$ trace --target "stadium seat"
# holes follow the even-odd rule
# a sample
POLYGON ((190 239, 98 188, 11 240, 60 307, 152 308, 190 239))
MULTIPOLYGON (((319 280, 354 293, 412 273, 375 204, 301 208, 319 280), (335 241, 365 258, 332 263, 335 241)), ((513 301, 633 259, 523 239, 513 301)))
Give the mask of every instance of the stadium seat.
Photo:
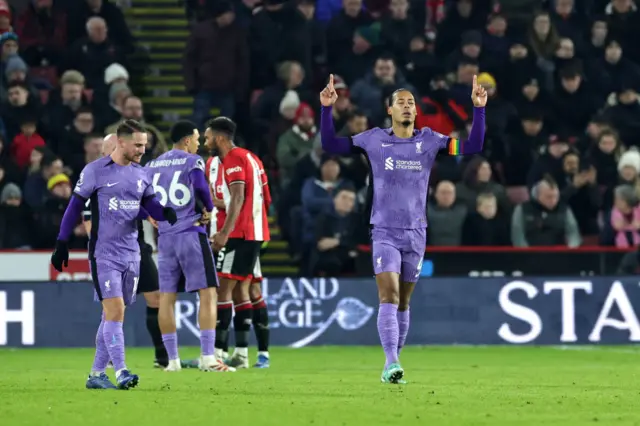
POLYGON ((51 66, 44 66, 42 67, 35 67, 31 68, 29 72, 32 77, 42 79, 46 81, 52 85, 52 86, 56 86, 58 82, 58 77, 57 72, 55 67, 51 66))
POLYGON ((529 200, 529 189, 525 186, 515 186, 511 187, 506 188, 507 195, 510 201, 515 205, 520 204, 529 200))

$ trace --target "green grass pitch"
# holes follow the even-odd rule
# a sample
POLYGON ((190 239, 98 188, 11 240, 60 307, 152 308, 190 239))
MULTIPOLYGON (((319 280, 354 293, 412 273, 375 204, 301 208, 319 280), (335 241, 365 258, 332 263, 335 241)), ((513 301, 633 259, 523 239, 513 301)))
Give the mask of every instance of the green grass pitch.
MULTIPOLYGON (((408 382, 406 386, 384 385, 379 382, 383 359, 381 349, 372 347, 316 347, 296 350, 280 348, 272 349, 272 367, 268 370, 245 370, 234 373, 202 373, 196 370, 168 373, 150 368, 151 349, 128 349, 128 367, 142 378, 139 387, 129 391, 90 391, 83 388, 93 355, 92 349, 0 349, 0 425, 5 426, 98 426, 119 424, 137 426, 261 426, 326 425, 330 426, 417 425, 493 425, 640 425, 640 350, 632 347, 598 348, 576 350, 530 347, 407 347, 401 355, 408 382)), ((180 348, 183 359, 197 355, 198 348, 180 348)))

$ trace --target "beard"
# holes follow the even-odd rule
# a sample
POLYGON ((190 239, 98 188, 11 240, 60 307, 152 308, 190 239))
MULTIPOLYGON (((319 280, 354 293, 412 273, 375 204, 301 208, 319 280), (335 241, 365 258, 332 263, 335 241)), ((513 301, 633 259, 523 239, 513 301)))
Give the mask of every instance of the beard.
POLYGON ((124 158, 128 161, 136 163, 139 163, 142 157, 142 155, 132 154, 134 155, 124 154, 124 158))

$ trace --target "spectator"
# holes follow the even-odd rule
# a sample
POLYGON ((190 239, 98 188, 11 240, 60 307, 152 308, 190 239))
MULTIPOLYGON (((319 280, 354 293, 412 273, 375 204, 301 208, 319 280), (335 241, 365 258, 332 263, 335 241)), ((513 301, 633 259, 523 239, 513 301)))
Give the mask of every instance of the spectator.
POLYGON ((35 117, 23 116, 20 126, 21 132, 14 139, 11 148, 12 159, 19 168, 24 169, 26 168, 30 161, 31 153, 36 147, 45 146, 45 141, 37 132, 37 120, 35 117))
POLYGON ((217 2, 212 11, 212 19, 196 24, 188 39, 184 59, 184 72, 185 86, 188 92, 194 95, 193 119, 197 125, 202 126, 210 114, 210 108, 217 107, 220 111, 220 115, 231 117, 235 114, 236 104, 247 95, 249 87, 249 51, 245 31, 235 20, 235 15, 232 4, 226 1, 217 2))
POLYGON ((303 247, 303 266, 308 264, 311 250, 315 245, 315 234, 314 230, 318 215, 332 204, 333 197, 340 187, 351 184, 340 179, 340 167, 338 162, 335 158, 329 157, 323 160, 320 169, 320 179, 314 178, 310 178, 306 180, 303 186, 301 195, 303 220, 303 233, 302 237, 303 247))
POLYGON ((353 188, 343 187, 334 194, 333 204, 319 215, 315 227, 315 235, 317 244, 312 257, 310 270, 313 275, 337 276, 356 271, 354 260, 357 256, 356 245, 356 234, 358 218, 354 212, 355 200, 356 196, 353 188))
POLYGON ((455 82, 451 85, 450 90, 451 98, 459 105, 467 106, 469 104, 471 89, 471 85, 473 80, 473 76, 479 74, 479 66, 477 61, 467 58, 462 58, 458 65, 455 77, 455 82))
POLYGON ((385 107, 383 92, 383 88, 390 92, 403 88, 415 93, 415 88, 408 83, 402 74, 396 67, 394 60, 388 56, 380 56, 375 62, 372 72, 368 73, 364 78, 355 82, 350 91, 351 99, 354 104, 367 115, 370 123, 375 126, 380 125, 388 114, 385 107))
POLYGON ((640 78, 640 67, 627 58, 623 56, 623 51, 619 42, 614 39, 607 41, 603 54, 594 62, 593 67, 598 71, 593 71, 596 73, 595 80, 600 91, 603 99, 607 97, 618 88, 619 82, 633 82, 632 87, 637 88, 637 82, 640 78))
POLYGON ((482 36, 480 32, 474 30, 472 31, 468 31, 462 34, 460 47, 450 54, 446 59, 445 70, 448 73, 452 73, 457 69, 458 65, 463 58, 472 60, 480 64, 481 68, 487 68, 487 59, 482 54, 482 36))
POLYGON ((345 80, 346 84, 352 84, 364 75, 373 67, 375 62, 383 53, 383 47, 381 37, 381 26, 379 22, 375 22, 369 25, 358 27, 355 31, 351 43, 352 48, 349 52, 345 52, 343 56, 339 58, 339 62, 335 65, 335 69, 345 80))
POLYGON ((57 152, 59 144, 64 143, 64 139, 65 129, 72 124, 80 107, 89 107, 89 101, 83 93, 85 85, 85 78, 80 72, 73 70, 68 70, 61 76, 60 83, 60 87, 51 92, 49 96, 49 100, 46 106, 45 112, 47 128, 52 137, 51 145, 53 150, 57 152))
POLYGON ((132 94, 130 87, 125 83, 119 82, 121 83, 113 83, 109 89, 108 101, 109 103, 107 108, 100 111, 100 113, 104 122, 112 123, 121 119, 124 113, 124 103, 132 94))
MULTIPOLYGON (((84 141, 87 136, 97 131, 96 121, 91 107, 82 107, 77 110, 75 118, 71 124, 66 126, 60 143, 55 151, 60 157, 64 164, 69 165, 73 164, 76 158, 83 154, 84 141)), ((72 171, 77 176, 83 168, 76 168, 72 171)))
MULTIPOLYGON (((279 115, 269 127, 266 139, 266 147, 274 167, 276 167, 277 147, 279 138, 295 124, 294 119, 299 106, 300 106, 300 99, 297 93, 292 90, 288 90, 279 105, 279 115)), ((265 149, 258 149, 258 154, 263 154, 265 149)))
POLYGON ((517 118, 517 111, 513 104, 501 97, 497 89, 496 81, 493 75, 483 72, 477 78, 477 82, 485 88, 489 99, 486 108, 486 112, 487 116, 486 121, 487 128, 493 133, 501 137, 506 135, 507 126, 517 118))
POLYGON ((436 187, 434 198, 435 202, 429 202, 427 212, 429 228, 428 244, 435 246, 458 246, 462 244, 462 237, 463 227, 467 214, 468 209, 463 203, 456 203, 456 189, 453 183, 449 181, 440 181, 436 187))
POLYGON ((314 113, 309 105, 302 103, 296 111, 294 119, 294 125, 279 138, 277 149, 277 158, 280 171, 280 179, 281 187, 287 186, 292 178, 295 164, 300 158, 310 152, 312 149, 313 140, 317 131, 314 121, 314 113))
POLYGON ((551 22, 548 12, 544 11, 539 11, 534 17, 529 32, 529 42, 540 64, 544 63, 547 68, 550 64, 550 61, 554 54, 559 43, 559 37, 556 28, 551 22))
POLYGON ((9 58, 17 54, 18 50, 18 38, 16 34, 12 32, 8 32, 0 35, 0 88, 5 86, 4 78, 5 80, 5 70, 6 64, 9 58))
POLYGON ((419 94, 426 94, 430 89, 431 81, 439 74, 443 72, 444 68, 439 60, 433 55, 434 45, 433 40, 427 40, 423 35, 417 34, 411 39, 407 56, 404 64, 406 77, 416 88, 419 94))
POLYGON ((556 246, 562 245, 570 247, 578 247, 581 243, 581 238, 576 220, 570 208, 561 200, 557 184, 551 180, 541 180, 533 186, 530 200, 517 206, 513 213, 511 225, 511 234, 513 245, 517 247, 556 246))
POLYGON ((30 216, 28 211, 26 211, 22 203, 22 192, 18 186, 12 182, 3 187, 0 193, 0 249, 23 250, 30 250, 32 245, 31 242, 32 232, 30 216))
POLYGON ((29 66, 34 67, 50 65, 61 66, 64 49, 67 47, 67 18, 66 13, 52 7, 53 0, 32 0, 26 10, 19 16, 16 26, 16 31, 20 40, 21 55, 29 66))
MULTIPOLYGON (((354 183, 357 190, 364 186, 366 177, 370 170, 368 160, 361 154, 353 154, 339 157, 341 171, 344 178, 354 183)), ((367 130, 368 128, 368 121, 366 116, 358 110, 354 110, 353 112, 349 113, 346 125, 337 133, 342 136, 352 137, 367 130)))
POLYGON ((558 126, 562 126, 566 128, 574 134, 580 134, 586 127, 590 119, 599 107, 597 94, 591 91, 583 81, 582 72, 579 65, 575 64, 571 64, 559 71, 560 83, 554 94, 553 101, 553 115, 558 126))
POLYGON ((603 17, 595 17, 591 24, 590 33, 587 35, 589 39, 587 43, 586 52, 586 56, 590 59, 602 58, 605 53, 605 43, 607 39, 608 31, 608 27, 606 19, 603 17))
MULTIPOLYGON (((19 55, 13 55, 7 59, 4 68, 4 77, 7 84, 14 82, 23 82, 29 91, 29 95, 34 101, 39 100, 39 90, 30 77, 28 77, 28 69, 26 64, 19 55)), ((7 90, 0 84, 0 101, 6 102, 8 98, 7 90)), ((46 83, 40 85, 42 89, 50 88, 50 84, 46 83)))
POLYGON ((83 142, 83 149, 82 153, 75 153, 68 163, 69 167, 74 171, 74 177, 77 177, 85 165, 102 157, 103 135, 92 133, 85 136, 83 142))
MULTIPOLYGON (((303 185, 310 179, 320 175, 320 167, 323 161, 323 154, 322 145, 319 133, 314 137, 312 149, 307 154, 303 156, 296 162, 292 177, 286 192, 289 194, 288 203, 291 206, 297 206, 301 204, 301 198, 303 185)), ((283 216, 286 217, 286 212, 283 216)))
MULTIPOLYGON (((304 18, 306 22, 307 31, 311 49, 311 69, 314 70, 321 68, 326 64, 327 57, 326 46, 326 28, 320 20, 314 19, 316 8, 316 0, 297 0, 297 9, 304 18)), ((312 74, 313 81, 316 81, 319 73, 312 74)))
POLYGON ((623 248, 636 247, 640 245, 640 209, 638 197, 634 188, 628 185, 622 185, 615 188, 615 197, 614 206, 611 215, 611 224, 615 232, 615 243, 616 247, 623 248))
POLYGON ((555 182, 561 181, 564 177, 562 161, 564 155, 569 149, 571 136, 567 131, 562 131, 557 134, 551 136, 545 149, 530 169, 527 180, 529 188, 537 182, 541 180, 546 176, 551 176, 555 182))
POLYGON ((342 0, 342 10, 338 13, 333 15, 327 27, 327 59, 329 67, 344 77, 348 77, 341 73, 337 68, 347 60, 353 53, 354 36, 358 28, 364 28, 370 25, 373 21, 369 13, 362 8, 362 0, 342 0))
POLYGON ((9 154, 9 146, 5 142, 4 138, 0 135, 0 190, 8 183, 16 183, 23 184, 23 175, 12 159, 9 154))
POLYGON ((42 155, 40 159, 40 163, 33 164, 25 183, 24 188, 24 200, 31 209, 39 209, 44 203, 48 193, 47 184, 50 178, 63 172, 63 162, 48 150, 42 150, 42 155))
POLYGON ((391 0, 389 6, 388 13, 381 19, 381 36, 383 45, 391 52, 398 62, 398 64, 405 64, 408 58, 410 43, 415 34, 419 33, 415 25, 413 20, 409 18, 409 0, 391 0))
POLYGON ((340 76, 334 74, 334 88, 338 96, 338 98, 332 109, 332 114, 336 130, 337 129, 342 129, 345 125, 349 115, 355 108, 351 100, 351 93, 348 86, 340 76))
POLYGON ((470 0, 456 0, 454 6, 449 8, 444 19, 438 24, 435 50, 437 57, 443 57, 454 51, 460 44, 462 34, 470 30, 475 30, 483 27, 486 22, 486 17, 482 16, 482 12, 479 7, 470 0))
MULTIPOLYGON (((307 75, 311 75, 310 68, 312 43, 305 18, 298 10, 293 2, 289 3, 284 0, 266 0, 262 9, 254 15, 251 23, 249 44, 252 63, 261 65, 251 67, 251 80, 257 89, 272 85, 276 79, 274 72, 278 65, 286 61, 292 61, 300 65, 307 75)), ((280 97, 275 106, 279 104, 280 97)))
POLYGON ((640 198, 640 154, 635 147, 621 155, 617 166, 618 174, 617 183, 607 187, 606 191, 603 197, 603 208, 605 212, 611 210, 614 204, 615 186, 625 184, 634 187, 639 198, 640 198))
POLYGON ((305 75, 303 69, 299 63, 290 61, 285 61, 278 66, 277 70, 278 80, 276 83, 266 87, 253 106, 252 113, 256 134, 267 134, 270 127, 277 118, 279 111, 279 107, 286 94, 291 90, 296 92, 299 100, 313 106, 317 103, 316 97, 312 97, 310 93, 305 90, 301 87, 305 75))
POLYGON ((4 34, 13 32, 13 27, 11 26, 12 16, 11 10, 7 2, 3 0, 0 0, 0 37, 4 34))
POLYGON ((508 58, 509 54, 510 43, 507 37, 508 22, 503 14, 495 13, 489 16, 482 39, 482 49, 489 55, 501 62, 508 58))
POLYGON ((636 4, 631 0, 612 0, 605 8, 610 36, 620 41, 625 51, 629 52, 629 57, 637 63, 639 59, 637 41, 640 36, 639 25, 640 18, 636 4))
POLYGON ((554 9, 551 15, 552 17, 552 23, 557 30, 559 35, 568 39, 575 40, 580 40, 585 23, 583 21, 582 16, 576 12, 574 0, 555 0, 554 9))
POLYGON ((86 37, 81 38, 74 42, 70 47, 66 63, 66 69, 74 69, 80 71, 85 78, 87 87, 98 91, 105 90, 105 71, 112 63, 126 64, 125 52, 122 48, 115 44, 109 36, 109 30, 104 19, 96 16, 89 19, 86 23, 86 37))
POLYGON ((134 52, 134 40, 128 25, 120 8, 113 4, 108 0, 76 0, 74 7, 70 9, 68 27, 68 35, 69 45, 85 36, 86 30, 85 24, 93 17, 98 17, 102 18, 110 30, 111 38, 115 45, 122 49, 124 53, 129 54, 134 52))
POLYGON ((463 241, 464 245, 475 246, 510 246, 511 242, 509 233, 508 222, 505 218, 505 215, 498 215, 498 204, 494 193, 480 193, 475 201, 474 210, 469 213, 465 220, 463 228, 463 241))
POLYGON ((585 236, 592 235, 598 235, 599 231, 597 220, 598 213, 602 203, 600 191, 597 185, 597 173, 595 167, 582 167, 580 157, 577 151, 571 150, 564 154, 563 161, 564 180, 559 182, 559 188, 561 191, 561 197, 564 202, 568 204, 576 219, 581 235, 585 236))
MULTIPOLYGON (((56 174, 48 179, 47 184, 47 194, 42 206, 36 210, 35 219, 35 227, 37 230, 37 236, 34 242, 35 247, 40 249, 54 247, 61 221, 72 194, 72 190, 69 178, 64 174, 56 174)), ((71 247, 78 248, 84 247, 78 239, 87 235, 84 226, 80 223, 74 228, 74 236, 77 238, 72 237, 71 247)))
POLYGON ((463 182, 456 184, 456 201, 466 205, 469 211, 476 209, 478 196, 482 193, 490 193, 494 195, 501 213, 510 213, 510 208, 504 187, 501 185, 492 181, 492 172, 490 164, 483 158, 478 156, 472 159, 468 164, 463 175, 463 182))
POLYGON ((605 117, 618 131, 621 139, 627 147, 633 146, 640 147, 640 105, 636 89, 628 82, 623 81, 616 92, 616 96, 611 98, 610 105, 604 112, 605 117))
POLYGON ((30 96, 28 87, 25 83, 16 81, 8 85, 8 103, 1 105, 2 115, 5 124, 7 140, 13 140, 20 132, 20 125, 25 117, 40 117, 40 110, 38 102, 34 98, 30 96))
POLYGON ((618 181, 618 163, 622 156, 624 149, 616 133, 610 130, 606 130, 601 132, 597 141, 594 145, 589 148, 586 155, 587 163, 593 165, 597 171, 597 181, 598 185, 612 188, 616 186, 618 181))

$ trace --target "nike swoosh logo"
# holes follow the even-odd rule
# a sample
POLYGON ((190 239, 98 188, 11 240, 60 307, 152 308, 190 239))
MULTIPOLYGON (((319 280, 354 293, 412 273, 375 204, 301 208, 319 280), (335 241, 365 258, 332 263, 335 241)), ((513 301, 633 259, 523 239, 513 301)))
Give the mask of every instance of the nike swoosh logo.
POLYGON ((116 185, 119 183, 117 182, 115 183, 107 183, 106 185, 107 187, 111 187, 116 185))
POLYGON ((382 147, 388 147, 394 145, 392 144, 382 144, 382 147))

